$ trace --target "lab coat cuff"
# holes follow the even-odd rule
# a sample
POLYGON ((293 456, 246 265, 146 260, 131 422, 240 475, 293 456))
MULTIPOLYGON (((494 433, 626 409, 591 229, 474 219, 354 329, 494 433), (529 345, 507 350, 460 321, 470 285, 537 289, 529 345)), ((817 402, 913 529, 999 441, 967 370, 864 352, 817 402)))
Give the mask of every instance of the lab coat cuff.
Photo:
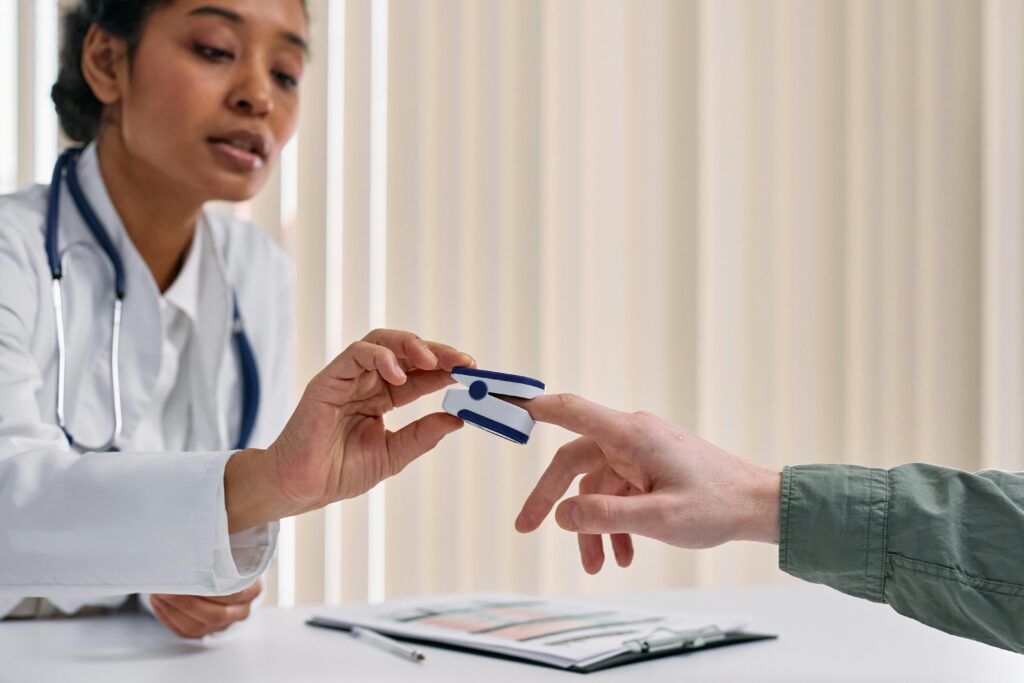
POLYGON ((785 467, 783 471, 780 510, 779 568, 803 580, 827 585, 851 595, 877 602, 884 602, 884 561, 886 550, 888 505, 890 488, 888 470, 848 465, 820 465, 785 467))
POLYGON ((156 616, 152 605, 150 601, 153 593, 139 593, 138 596, 138 601, 144 611, 155 617, 156 616))
POLYGON ((213 569, 211 592, 222 595, 237 592, 249 586, 265 571, 273 556, 280 524, 276 521, 234 533, 229 535, 223 480, 224 470, 228 459, 235 453, 229 453, 220 463, 216 508, 216 534, 214 542, 213 569))

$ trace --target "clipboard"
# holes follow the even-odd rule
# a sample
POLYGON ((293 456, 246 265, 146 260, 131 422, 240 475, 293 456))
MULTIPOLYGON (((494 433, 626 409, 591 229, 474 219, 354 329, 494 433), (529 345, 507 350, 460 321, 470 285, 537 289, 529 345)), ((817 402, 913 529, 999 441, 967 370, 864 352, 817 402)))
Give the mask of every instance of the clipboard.
POLYGON ((347 631, 356 626, 370 629, 401 641, 581 673, 589 673, 637 662, 693 653, 731 645, 774 639, 776 635, 747 631, 744 627, 736 628, 737 620, 724 617, 717 619, 724 626, 708 625, 678 629, 672 627, 680 615, 625 611, 566 601, 511 594, 478 594, 407 599, 379 605, 334 609, 331 613, 313 616, 305 623, 314 627, 347 631), (503 611, 512 615, 521 614, 526 618, 517 624, 501 624, 473 632, 458 631, 435 624, 454 624, 457 629, 476 622, 503 611), (493 633, 545 625, 551 630, 542 643, 494 639, 493 633), (588 639, 595 639, 563 657, 550 654, 557 646, 588 639), (555 615, 542 618, 527 618, 545 612, 555 615), (560 619, 572 628, 558 629, 560 619), (418 610, 425 616, 408 618, 418 610), (434 621, 430 625, 415 621, 434 621))

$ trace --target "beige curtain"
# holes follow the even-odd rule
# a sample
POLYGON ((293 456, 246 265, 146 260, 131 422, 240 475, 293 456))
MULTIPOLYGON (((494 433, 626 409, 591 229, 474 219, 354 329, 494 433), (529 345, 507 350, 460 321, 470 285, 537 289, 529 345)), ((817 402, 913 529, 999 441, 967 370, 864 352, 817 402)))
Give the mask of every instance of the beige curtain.
MULTIPOLYGON (((265 225, 294 254, 297 276, 297 391, 325 361, 375 325, 408 328, 472 351, 483 367, 538 376, 554 391, 573 391, 623 409, 648 409, 766 466, 822 461, 886 466, 917 460, 967 469, 1024 469, 1024 6, 1021 0, 952 1, 524 0, 312 0, 314 60, 304 87, 302 128, 275 181, 252 204, 232 209, 265 225)), ((587 578, 578 567, 574 538, 549 525, 533 536, 518 536, 511 526, 518 507, 554 451, 570 435, 540 426, 528 447, 518 447, 466 428, 373 494, 286 523, 270 593, 283 603, 375 599, 421 592, 496 589, 573 593, 781 580, 773 548, 739 544, 699 554, 639 541, 635 566, 587 578)), ((394 426, 440 406, 439 396, 395 415, 394 426)), ((19 170, 32 157, 19 135, 19 170)))

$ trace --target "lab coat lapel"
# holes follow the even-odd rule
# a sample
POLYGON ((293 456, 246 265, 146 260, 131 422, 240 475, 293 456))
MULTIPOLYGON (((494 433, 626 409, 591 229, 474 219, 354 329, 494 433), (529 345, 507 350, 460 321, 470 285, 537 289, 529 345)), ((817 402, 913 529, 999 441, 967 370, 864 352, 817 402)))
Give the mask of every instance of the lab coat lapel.
POLYGON ((225 266, 221 259, 221 236, 215 229, 205 209, 196 228, 204 230, 203 251, 201 262, 199 296, 197 314, 198 328, 193 336, 193 349, 196 362, 192 363, 192 416, 194 448, 215 450, 233 447, 235 441, 230 426, 237 420, 231 418, 238 402, 229 390, 236 384, 236 373, 233 362, 231 338, 232 310, 232 291, 227 279, 225 266))
MULTIPOLYGON (((106 440, 112 425, 110 371, 111 318, 114 298, 113 271, 70 197, 65 185, 61 200, 61 252, 72 255, 64 287, 66 298, 79 300, 67 302, 66 313, 69 351, 81 349, 77 359, 90 369, 76 386, 70 373, 75 372, 75 354, 68 353, 68 412, 79 414, 72 422, 78 440, 88 443, 106 440), (89 281, 75 284, 80 277, 89 281)), ((147 266, 126 234, 121 220, 110 198, 101 175, 95 145, 91 144, 82 152, 77 168, 82 190, 119 251, 125 270, 125 298, 123 307, 119 365, 123 416, 122 443, 130 439, 148 403, 160 369, 162 333, 158 289, 147 266)))

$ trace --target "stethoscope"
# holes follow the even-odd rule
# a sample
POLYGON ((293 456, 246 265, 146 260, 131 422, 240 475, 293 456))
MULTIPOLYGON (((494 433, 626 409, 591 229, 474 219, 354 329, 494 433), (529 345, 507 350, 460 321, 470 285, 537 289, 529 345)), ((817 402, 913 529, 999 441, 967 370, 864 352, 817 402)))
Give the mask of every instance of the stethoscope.
MULTIPOLYGON (((52 295, 56 326, 58 355, 58 376, 56 410, 58 424, 70 444, 86 451, 118 451, 116 444, 122 432, 122 401, 118 364, 123 302, 125 295, 125 275, 122 261, 106 230, 82 191, 75 166, 82 149, 74 148, 62 153, 55 164, 49 192, 46 220, 45 246, 52 277, 52 295), (62 284, 63 269, 58 247, 59 213, 59 197, 62 180, 66 180, 71 197, 91 233, 113 265, 115 299, 113 307, 111 354, 111 398, 114 423, 111 436, 104 444, 94 447, 75 442, 67 426, 65 410, 66 346, 64 324, 62 284)), ((239 450, 246 448, 254 426, 260 399, 259 377, 254 354, 243 327, 236 297, 232 291, 233 320, 232 333, 239 356, 242 381, 242 412, 240 431, 235 448, 239 450)))

